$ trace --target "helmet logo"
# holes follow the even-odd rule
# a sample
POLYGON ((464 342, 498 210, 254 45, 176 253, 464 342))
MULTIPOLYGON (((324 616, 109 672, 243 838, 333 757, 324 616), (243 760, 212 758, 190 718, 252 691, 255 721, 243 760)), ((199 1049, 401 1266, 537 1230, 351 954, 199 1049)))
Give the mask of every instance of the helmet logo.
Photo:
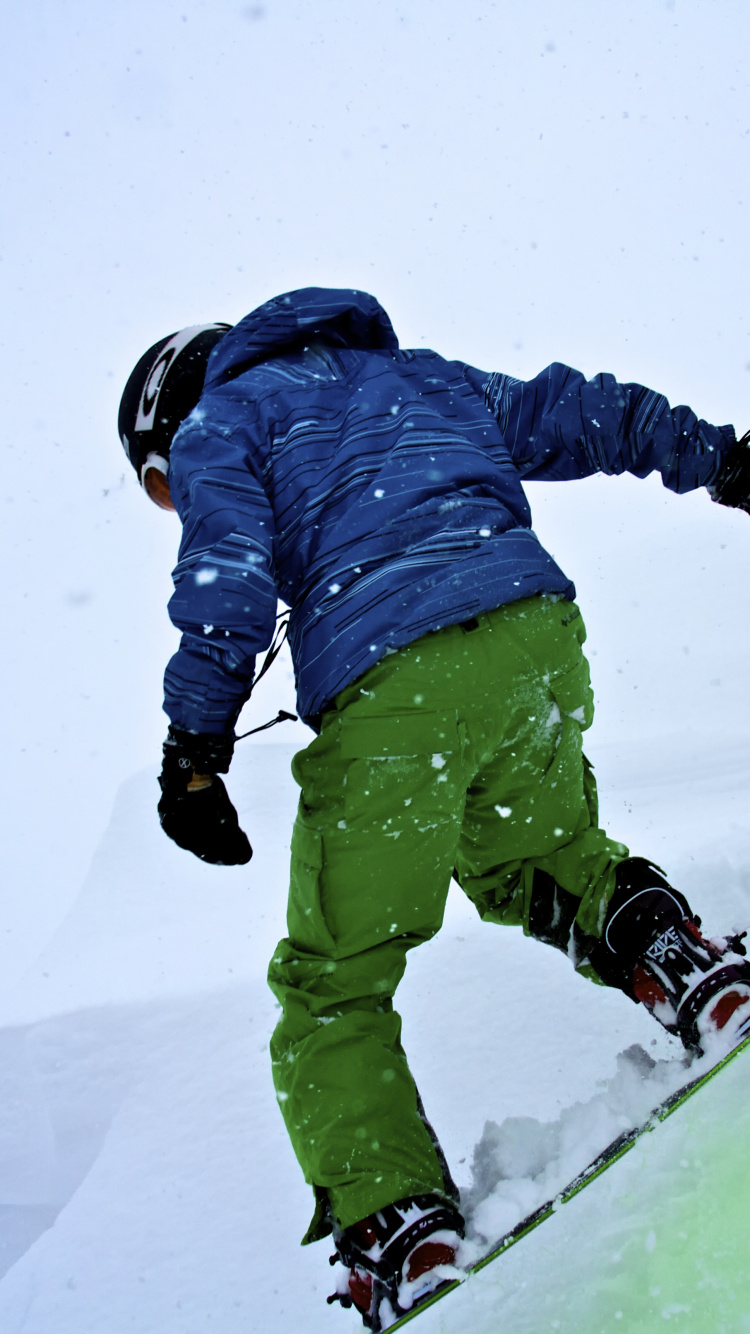
POLYGON ((216 326, 212 324, 204 324, 183 329, 174 335, 163 348, 149 374, 145 383, 139 402, 135 425, 135 431, 151 431, 156 423, 156 411, 160 394, 165 382, 170 367, 181 351, 199 334, 216 326))

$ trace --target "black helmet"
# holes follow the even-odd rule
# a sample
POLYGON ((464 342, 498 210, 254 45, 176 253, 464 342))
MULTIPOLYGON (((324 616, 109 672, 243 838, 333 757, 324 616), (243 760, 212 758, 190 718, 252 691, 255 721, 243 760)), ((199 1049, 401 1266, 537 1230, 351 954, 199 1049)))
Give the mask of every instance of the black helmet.
POLYGON ((118 418, 118 431, 125 451, 140 480, 149 455, 154 454, 164 461, 168 459, 172 439, 180 424, 196 405, 202 392, 208 358, 212 349, 232 326, 220 322, 189 327, 172 334, 153 345, 140 359, 129 377, 120 402, 118 418))

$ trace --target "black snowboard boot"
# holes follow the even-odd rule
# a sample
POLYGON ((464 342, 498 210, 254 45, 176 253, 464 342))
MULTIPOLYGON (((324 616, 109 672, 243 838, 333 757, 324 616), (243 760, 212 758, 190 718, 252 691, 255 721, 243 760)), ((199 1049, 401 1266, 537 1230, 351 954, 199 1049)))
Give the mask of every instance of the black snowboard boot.
POLYGON ((460 1240, 464 1235, 464 1222, 457 1209, 440 1196, 427 1194, 401 1200, 344 1229, 333 1227, 337 1251, 330 1264, 342 1263, 336 1292, 328 1298, 329 1303, 339 1301, 346 1307, 354 1306, 361 1313, 365 1327, 377 1334, 458 1275, 455 1267, 460 1240))
POLYGON ((641 1002, 668 1031, 680 1037, 687 1050, 701 1054, 707 1041, 720 1030, 735 1043, 750 1030, 750 965, 740 936, 707 940, 700 933, 700 922, 683 896, 671 887, 657 867, 642 858, 629 858, 616 867, 616 890, 609 906, 601 939, 588 956, 603 982, 619 987, 635 1001, 641 1002))

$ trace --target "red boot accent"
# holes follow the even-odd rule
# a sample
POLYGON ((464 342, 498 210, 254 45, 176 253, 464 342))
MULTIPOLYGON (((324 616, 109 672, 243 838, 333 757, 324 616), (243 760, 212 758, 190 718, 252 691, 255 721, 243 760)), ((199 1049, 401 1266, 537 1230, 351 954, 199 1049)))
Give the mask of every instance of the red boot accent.
POLYGON ((658 1003, 664 1003, 667 999, 666 994, 656 979, 639 963, 635 968, 633 978, 633 992, 637 1000, 642 1003, 650 1010, 658 1003))
POLYGON ((445 1243, 427 1241, 416 1248, 409 1258, 408 1270, 406 1276, 408 1281, 412 1281, 440 1265, 454 1265, 456 1260, 456 1252, 453 1247, 445 1243))
POLYGON ((695 922, 687 917, 683 919, 682 925, 707 952, 712 957, 718 960, 721 956, 720 950, 710 941, 706 940, 695 922))
POLYGON ((364 1315, 369 1314, 372 1304, 372 1295, 373 1291, 372 1278, 370 1274, 355 1269, 351 1271, 349 1279, 349 1291, 354 1306, 364 1315))
POLYGON ((739 1007, 750 1002, 750 997, 737 992, 728 992, 721 997, 710 1012, 710 1020, 717 1030, 722 1030, 739 1007))

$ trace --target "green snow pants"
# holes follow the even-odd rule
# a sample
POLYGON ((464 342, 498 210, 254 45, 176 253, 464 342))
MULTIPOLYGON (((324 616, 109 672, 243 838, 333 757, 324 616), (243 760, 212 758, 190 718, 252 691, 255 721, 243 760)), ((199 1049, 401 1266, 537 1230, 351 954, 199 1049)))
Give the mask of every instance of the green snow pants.
POLYGON ((576 604, 537 595, 433 633, 386 657, 340 693, 323 716, 321 733, 292 762, 302 795, 292 835, 288 935, 276 948, 268 980, 283 1010, 271 1044, 276 1093, 298 1160, 317 1197, 317 1208, 305 1242, 329 1232, 328 1209, 342 1227, 410 1194, 448 1190, 440 1155, 423 1113, 400 1039, 400 1018, 391 1005, 410 950, 439 931, 452 875, 486 921, 512 925, 568 951, 585 972, 585 940, 598 937, 614 883, 614 869, 629 851, 598 828, 596 782, 582 751, 582 732, 592 723, 593 709, 582 618, 576 604))

